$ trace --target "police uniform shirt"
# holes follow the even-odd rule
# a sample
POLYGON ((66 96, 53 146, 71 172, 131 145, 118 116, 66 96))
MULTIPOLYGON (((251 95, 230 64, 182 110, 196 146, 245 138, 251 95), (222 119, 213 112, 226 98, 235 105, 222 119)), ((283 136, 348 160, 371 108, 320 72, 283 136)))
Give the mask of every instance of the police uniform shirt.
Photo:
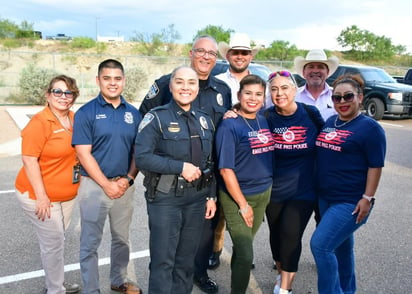
MULTIPOLYGON (((141 118, 139 111, 121 96, 121 102, 116 109, 113 105, 105 101, 100 93, 96 98, 83 105, 75 114, 73 129, 72 145, 92 145, 92 154, 105 176, 109 178, 123 175, 127 175, 130 166, 135 138, 141 118)), ((88 177, 87 172, 82 167, 81 174, 88 177)))
MULTIPOLYGON (((184 111, 172 100, 169 104, 157 107, 145 115, 139 127, 135 145, 135 157, 137 166, 140 170, 164 174, 174 174, 178 175, 183 171, 183 162, 190 162, 190 135, 187 123, 187 118, 183 116, 184 111)), ((209 116, 205 113, 192 107, 190 115, 194 115, 198 123, 198 131, 202 145, 202 164, 201 169, 205 168, 208 161, 211 157, 213 142, 214 126, 212 121, 209 116)))

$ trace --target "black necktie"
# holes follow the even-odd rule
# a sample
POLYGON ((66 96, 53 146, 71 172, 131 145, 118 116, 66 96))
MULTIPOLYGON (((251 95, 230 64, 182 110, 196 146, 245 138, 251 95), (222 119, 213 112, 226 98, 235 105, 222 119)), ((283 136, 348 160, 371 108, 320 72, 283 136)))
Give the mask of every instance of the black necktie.
POLYGON ((202 152, 201 141, 197 126, 198 124, 193 114, 189 112, 185 113, 185 115, 187 117, 187 121, 190 134, 191 150, 191 161, 195 166, 200 167, 201 167, 201 160, 202 152))

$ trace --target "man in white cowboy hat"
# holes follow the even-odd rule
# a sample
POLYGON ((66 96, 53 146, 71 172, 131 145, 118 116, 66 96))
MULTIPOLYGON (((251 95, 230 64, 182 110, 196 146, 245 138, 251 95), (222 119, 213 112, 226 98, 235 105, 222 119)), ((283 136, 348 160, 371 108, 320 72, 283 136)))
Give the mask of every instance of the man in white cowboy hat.
POLYGON ((332 75, 339 65, 339 59, 334 56, 328 58, 323 49, 312 49, 307 53, 306 58, 299 56, 294 59, 295 71, 306 79, 306 84, 298 89, 295 99, 296 101, 316 106, 319 110, 324 120, 337 113, 336 112, 333 107, 331 97, 332 93, 332 89, 326 82, 326 78, 332 75))
MULTIPOLYGON (((325 121, 332 115, 336 114, 331 98, 332 94, 332 89, 326 82, 327 77, 331 76, 336 70, 339 64, 339 59, 334 56, 328 58, 323 49, 312 49, 307 53, 306 58, 299 56, 295 58, 294 63, 296 72, 298 73, 306 79, 306 84, 300 87, 297 92, 295 97, 295 101, 316 106, 317 107, 325 121)), ((320 221, 320 215, 319 208, 316 204, 314 211, 314 218, 317 226, 320 221)))
MULTIPOLYGON (((216 75, 215 77, 225 82, 231 88, 232 104, 235 104, 239 102, 237 96, 239 89, 239 83, 241 79, 250 73, 248 67, 253 58, 261 47, 252 48, 250 39, 248 35, 243 33, 235 33, 231 35, 229 45, 225 42, 219 42, 218 46, 218 50, 221 56, 227 60, 229 64, 229 68, 226 72, 216 75)), ((219 218, 217 226, 215 230, 213 252, 209 260, 209 269, 216 269, 220 264, 220 257, 223 248, 225 227, 225 221, 222 208, 218 207, 219 212, 217 214, 219 218)))
POLYGON ((229 45, 225 42, 219 42, 218 49, 221 56, 226 59, 229 63, 229 67, 227 71, 215 76, 228 84, 232 91, 232 103, 235 104, 238 102, 237 95, 239 88, 239 83, 242 78, 250 73, 248 67, 253 58, 256 54, 259 51, 260 47, 256 47, 252 48, 251 44, 251 40, 247 34, 239 33, 235 33, 231 35, 229 45))

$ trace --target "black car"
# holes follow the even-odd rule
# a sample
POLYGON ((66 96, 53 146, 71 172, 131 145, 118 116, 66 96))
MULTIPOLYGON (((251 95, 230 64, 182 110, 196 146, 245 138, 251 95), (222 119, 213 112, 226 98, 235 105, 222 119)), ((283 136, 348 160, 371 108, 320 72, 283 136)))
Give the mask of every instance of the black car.
MULTIPOLYGON (((268 77, 272 71, 271 69, 264 65, 255 63, 253 63, 253 62, 249 64, 249 69, 253 75, 254 74, 255 74, 259 76, 266 81, 267 81, 268 77)), ((217 60, 216 64, 211 73, 211 75, 217 75, 226 71, 228 70, 229 64, 227 61, 223 60, 217 60)), ((294 77, 296 82, 299 87, 305 84, 305 79, 298 74, 293 74, 294 77)))

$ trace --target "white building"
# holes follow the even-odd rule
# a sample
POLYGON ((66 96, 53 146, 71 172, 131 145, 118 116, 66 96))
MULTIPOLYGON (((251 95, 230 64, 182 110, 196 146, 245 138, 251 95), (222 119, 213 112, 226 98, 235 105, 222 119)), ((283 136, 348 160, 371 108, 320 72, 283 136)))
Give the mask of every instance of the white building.
POLYGON ((124 42, 124 37, 122 36, 97 36, 97 42, 124 42))

